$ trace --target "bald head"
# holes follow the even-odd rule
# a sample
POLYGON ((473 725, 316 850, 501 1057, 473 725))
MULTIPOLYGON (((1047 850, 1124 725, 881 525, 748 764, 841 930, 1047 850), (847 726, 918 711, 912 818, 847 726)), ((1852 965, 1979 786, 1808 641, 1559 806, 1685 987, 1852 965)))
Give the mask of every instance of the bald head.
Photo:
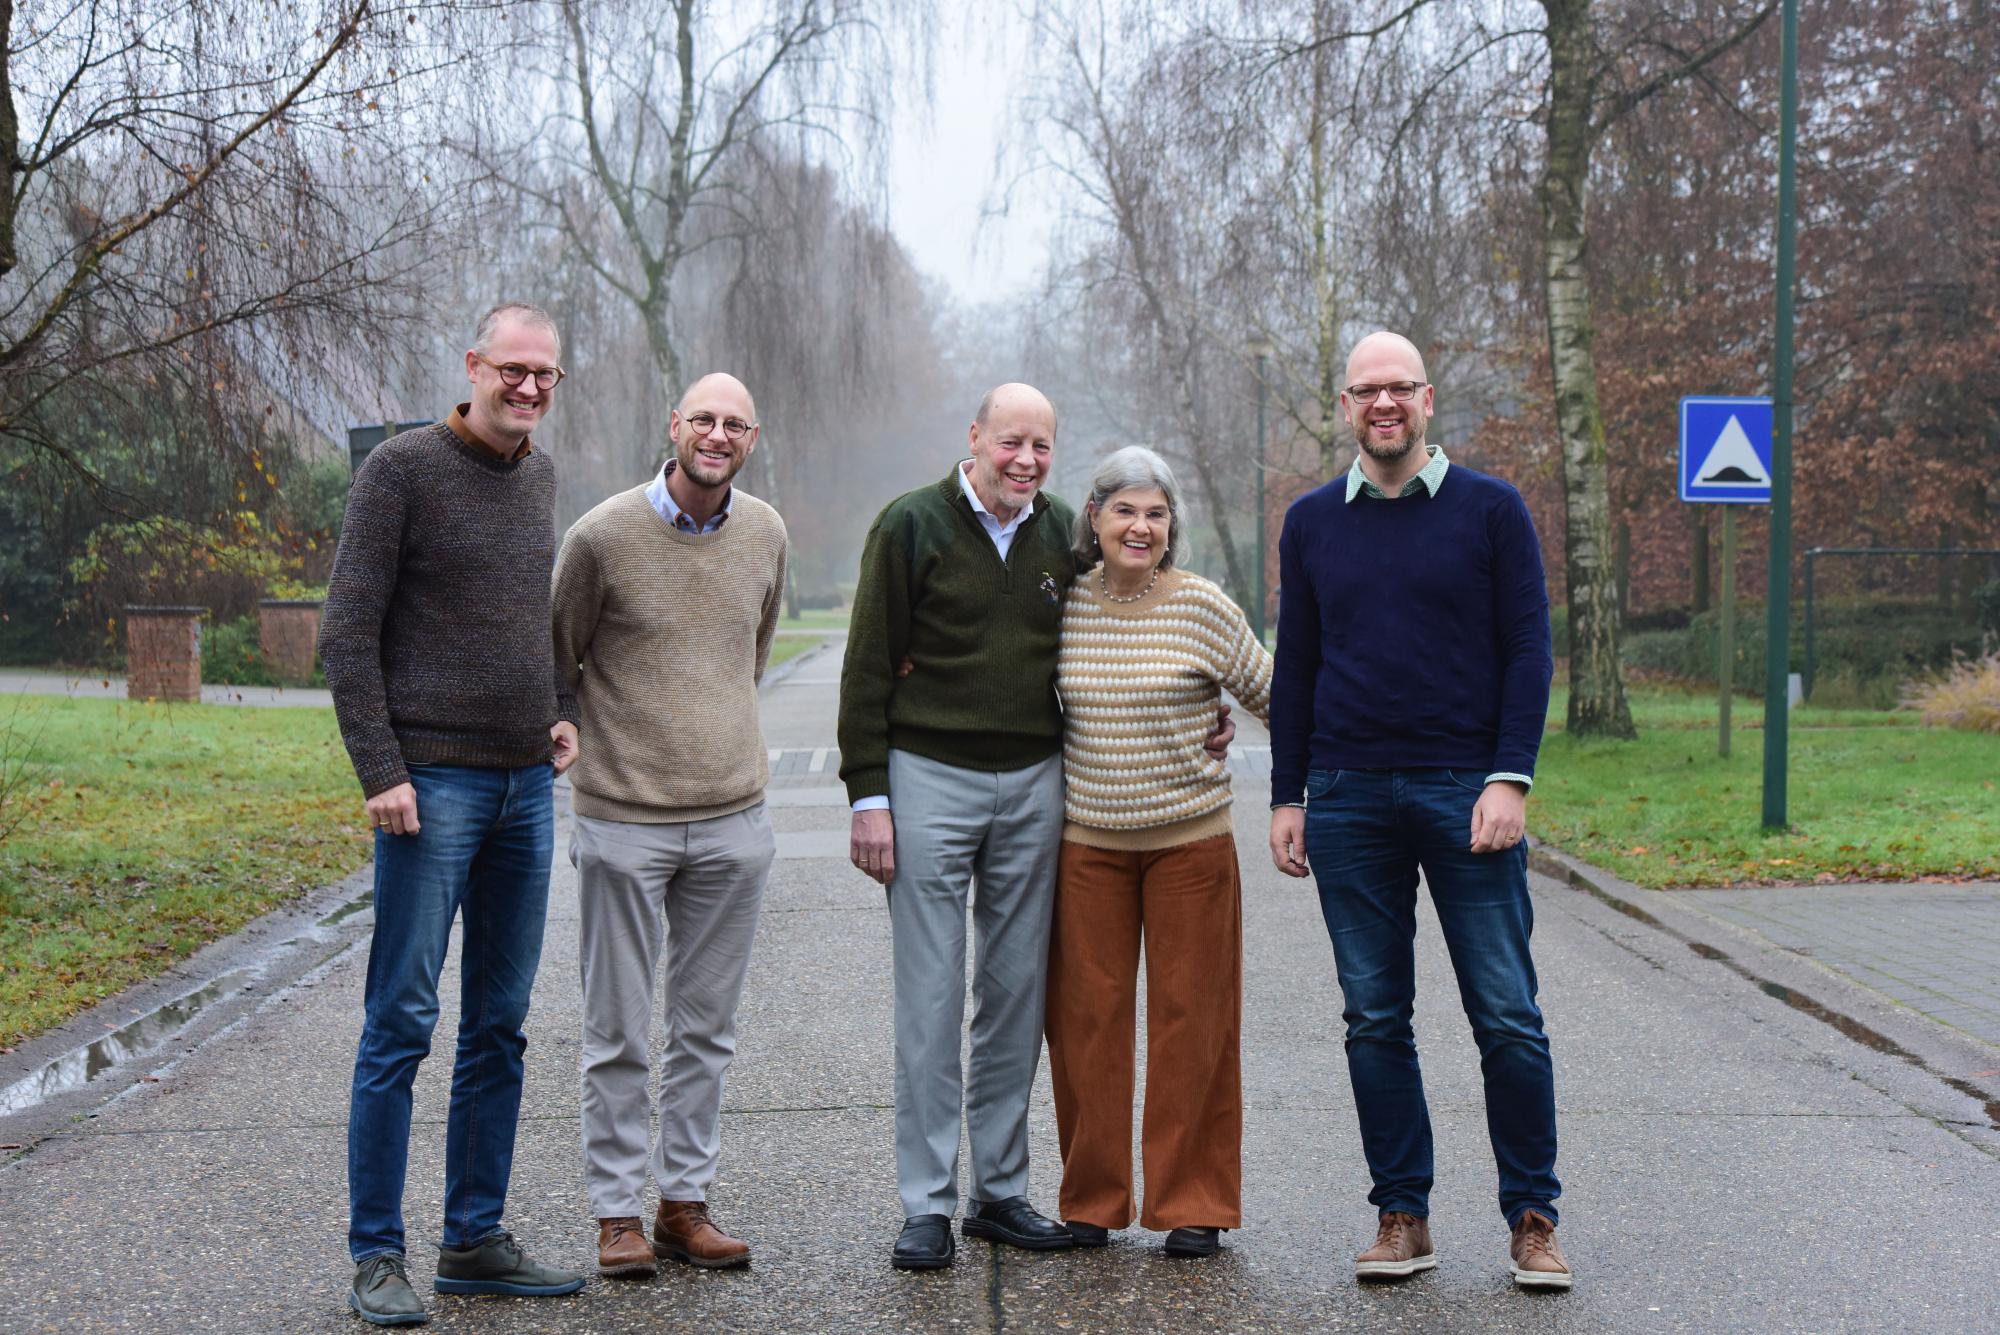
POLYGON ((1422 467, 1429 455, 1423 447, 1426 428, 1434 407, 1434 391, 1428 384, 1422 356, 1411 340, 1393 332, 1379 331, 1359 341, 1349 356, 1340 402, 1364 459, 1363 467, 1379 487, 1390 492, 1422 467))
POLYGON ((1049 435, 1054 436, 1056 413, 1051 401, 1037 389, 1024 383, 1008 382, 995 387, 984 395, 977 409, 974 426, 981 428, 987 427, 997 412, 1006 415, 1017 415, 1022 412, 1046 414, 1049 435))
POLYGON ((754 402, 747 387, 737 378, 727 373, 715 372, 703 376, 687 389, 677 407, 684 417, 695 410, 692 406, 698 400, 705 404, 718 399, 728 399, 735 402, 731 412, 739 412, 746 420, 754 422, 756 418, 754 402))
POLYGON ((1033 503, 1034 497, 1049 474, 1055 441, 1056 413, 1046 395, 1023 383, 1006 383, 993 388, 982 398, 974 424, 968 429, 972 462, 968 479, 975 495, 988 512, 1005 522, 1033 503))
POLYGON ((1352 350, 1346 366, 1346 384, 1384 383, 1403 380, 1423 382, 1427 379, 1422 355, 1414 343, 1400 334, 1388 331, 1378 331, 1363 338, 1352 350))

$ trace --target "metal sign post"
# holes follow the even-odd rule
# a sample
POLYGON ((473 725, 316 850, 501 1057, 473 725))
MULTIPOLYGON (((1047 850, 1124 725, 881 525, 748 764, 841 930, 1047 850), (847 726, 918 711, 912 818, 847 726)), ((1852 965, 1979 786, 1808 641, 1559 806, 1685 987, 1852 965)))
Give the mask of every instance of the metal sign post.
POLYGON ((1718 755, 1730 757, 1736 617, 1736 506, 1769 503, 1772 494, 1773 408, 1771 399, 1750 397, 1690 396, 1681 399, 1679 496, 1684 502, 1721 504, 1724 514, 1718 645, 1718 755))
POLYGON ((1736 561, 1737 555, 1736 508, 1725 505, 1723 515, 1720 629, 1719 638, 1719 724, 1718 755, 1726 760, 1730 756, 1736 611, 1736 561))

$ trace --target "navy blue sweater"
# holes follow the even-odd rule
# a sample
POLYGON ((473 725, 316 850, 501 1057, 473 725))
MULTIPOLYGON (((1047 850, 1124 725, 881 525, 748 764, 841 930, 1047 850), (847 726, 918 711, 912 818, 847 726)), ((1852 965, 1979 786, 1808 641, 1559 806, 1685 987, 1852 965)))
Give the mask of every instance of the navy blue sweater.
POLYGON ((1532 776, 1546 717, 1553 664, 1545 577, 1533 523, 1519 492, 1505 482, 1453 463, 1434 496, 1421 489, 1393 501, 1360 494, 1348 503, 1344 476, 1301 497, 1286 513, 1279 544, 1281 588, 1270 721, 1273 804, 1301 802, 1307 770, 1444 767, 1532 776))

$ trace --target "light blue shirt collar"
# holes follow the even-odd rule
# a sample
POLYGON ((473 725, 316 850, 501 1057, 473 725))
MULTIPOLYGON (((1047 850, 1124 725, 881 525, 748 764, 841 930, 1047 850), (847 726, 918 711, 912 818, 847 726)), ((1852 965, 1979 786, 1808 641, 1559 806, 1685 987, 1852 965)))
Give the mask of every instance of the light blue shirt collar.
POLYGON ((694 521, 674 500, 666 481, 677 465, 677 459, 669 459, 647 488, 644 495, 668 525, 682 532, 694 534, 716 533, 729 517, 734 498, 733 485, 726 493, 722 507, 705 525, 697 527, 694 521))

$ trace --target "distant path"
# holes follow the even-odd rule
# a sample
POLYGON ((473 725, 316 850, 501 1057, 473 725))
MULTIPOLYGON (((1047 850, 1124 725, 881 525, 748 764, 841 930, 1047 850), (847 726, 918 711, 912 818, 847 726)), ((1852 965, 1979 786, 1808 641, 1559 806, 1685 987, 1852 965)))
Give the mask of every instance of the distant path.
MULTIPOLYGON (((28 669, 0 669, 0 695, 36 694, 85 698, 126 698, 126 679, 121 675, 93 673, 77 674, 28 669)), ((330 708, 332 703, 331 693, 324 689, 204 684, 201 695, 203 703, 260 707, 295 707, 330 708)))

